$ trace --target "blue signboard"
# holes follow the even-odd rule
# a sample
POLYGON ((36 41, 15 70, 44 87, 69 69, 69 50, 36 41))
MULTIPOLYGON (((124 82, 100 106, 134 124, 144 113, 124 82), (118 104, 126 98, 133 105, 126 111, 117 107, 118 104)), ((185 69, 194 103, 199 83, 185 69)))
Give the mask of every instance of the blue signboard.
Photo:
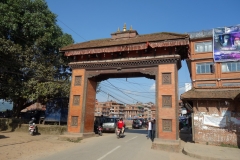
POLYGON ((45 118, 45 122, 67 122, 68 112, 68 99, 66 98, 58 98, 60 99, 56 99, 48 101, 46 105, 45 118))
POLYGON ((214 46, 213 53, 214 61, 217 62, 236 61, 240 60, 240 25, 235 25, 237 26, 222 27, 213 29, 213 48, 214 46))

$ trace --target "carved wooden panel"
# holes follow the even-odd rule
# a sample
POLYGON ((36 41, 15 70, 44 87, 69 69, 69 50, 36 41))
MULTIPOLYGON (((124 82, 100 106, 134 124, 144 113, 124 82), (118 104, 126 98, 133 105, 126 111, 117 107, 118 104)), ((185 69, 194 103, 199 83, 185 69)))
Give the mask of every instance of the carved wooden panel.
POLYGON ((162 107, 165 108, 171 108, 172 106, 172 96, 170 95, 162 95, 162 107))
POLYGON ((81 86, 81 84, 82 76, 75 76, 75 81, 74 86, 81 86))
POLYGON ((76 106, 80 104, 80 95, 74 95, 73 98, 73 105, 76 106))
POLYGON ((78 126, 78 116, 72 116, 71 119, 71 126, 78 126))
POLYGON ((162 73, 162 84, 171 84, 171 73, 162 73))
POLYGON ((172 120, 170 119, 163 119, 162 121, 163 131, 170 132, 172 131, 172 120))
POLYGON ((176 58, 162 58, 158 59, 154 58, 156 59, 146 59, 148 60, 139 59, 139 61, 132 61, 128 60, 119 62, 106 62, 105 60, 101 62, 85 63, 71 63, 68 65, 72 68, 87 68, 91 69, 96 68, 96 69, 103 68, 123 67, 140 66, 151 66, 160 64, 169 63, 175 63, 179 60, 176 58))

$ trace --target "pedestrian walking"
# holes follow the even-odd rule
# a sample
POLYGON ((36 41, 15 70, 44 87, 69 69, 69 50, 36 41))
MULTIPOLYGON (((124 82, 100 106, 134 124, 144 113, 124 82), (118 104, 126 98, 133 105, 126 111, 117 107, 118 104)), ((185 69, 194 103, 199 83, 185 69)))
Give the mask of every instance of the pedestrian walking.
POLYGON ((147 130, 148 132, 147 139, 151 138, 152 130, 152 121, 150 120, 148 121, 147 130))
POLYGON ((156 121, 157 120, 153 119, 152 124, 152 132, 151 137, 152 143, 154 141, 156 128, 156 121))

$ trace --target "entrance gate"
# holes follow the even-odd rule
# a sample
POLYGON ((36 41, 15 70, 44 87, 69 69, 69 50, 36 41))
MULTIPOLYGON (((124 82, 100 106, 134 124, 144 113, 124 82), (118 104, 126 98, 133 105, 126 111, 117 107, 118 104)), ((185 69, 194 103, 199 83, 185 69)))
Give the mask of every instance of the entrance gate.
POLYGON ((117 78, 144 77, 152 79, 155 79, 156 87, 156 127, 156 138, 163 140, 179 140, 178 121, 178 71, 181 67, 181 60, 188 58, 189 40, 189 36, 185 34, 166 33, 166 32, 142 35, 138 35, 137 31, 131 29, 127 31, 125 25, 123 31, 118 31, 111 34, 111 38, 95 40, 67 46, 61 49, 62 52, 72 60, 69 65, 72 69, 72 79, 69 103, 68 122, 68 133, 77 133, 83 136, 93 134, 95 104, 96 96, 96 89, 97 83, 110 78, 117 78))

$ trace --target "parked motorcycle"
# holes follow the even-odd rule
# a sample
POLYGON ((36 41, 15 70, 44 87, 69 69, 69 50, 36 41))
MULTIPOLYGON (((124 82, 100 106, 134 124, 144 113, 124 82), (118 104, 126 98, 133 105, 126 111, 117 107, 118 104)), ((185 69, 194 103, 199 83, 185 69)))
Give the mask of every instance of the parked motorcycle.
POLYGON ((29 124, 29 134, 33 136, 36 132, 36 127, 35 123, 31 123, 33 124, 29 124))
POLYGON ((103 130, 101 126, 98 126, 98 130, 97 128, 98 132, 98 133, 101 137, 102 135, 102 130, 103 130))

